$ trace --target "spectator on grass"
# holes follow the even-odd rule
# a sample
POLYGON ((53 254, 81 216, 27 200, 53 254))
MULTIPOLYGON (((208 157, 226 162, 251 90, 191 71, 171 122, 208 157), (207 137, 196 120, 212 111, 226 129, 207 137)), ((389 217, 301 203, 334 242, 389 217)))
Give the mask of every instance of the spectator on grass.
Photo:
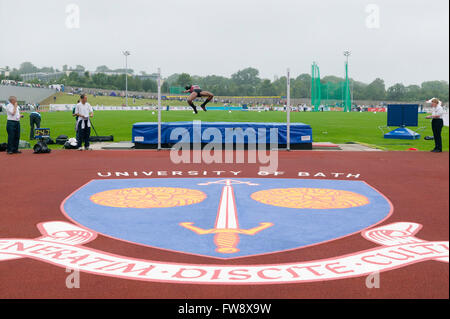
POLYGON ((19 151, 20 131, 20 118, 24 117, 20 113, 20 108, 17 102, 17 99, 14 95, 8 98, 10 103, 6 106, 7 114, 7 129, 8 139, 7 154, 11 155, 12 154, 17 154, 22 153, 19 151))

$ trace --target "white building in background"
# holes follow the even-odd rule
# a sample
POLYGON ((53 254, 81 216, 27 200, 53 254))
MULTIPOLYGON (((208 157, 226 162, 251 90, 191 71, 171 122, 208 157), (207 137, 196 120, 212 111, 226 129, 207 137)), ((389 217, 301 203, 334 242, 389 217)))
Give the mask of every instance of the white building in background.
MULTIPOLYGON (((47 82, 51 81, 56 80, 65 75, 68 76, 75 71, 80 76, 84 76, 85 72, 88 72, 90 76, 101 73, 109 76, 118 75, 122 75, 125 73, 121 72, 110 71, 104 72, 98 72, 74 70, 69 70, 67 71, 48 73, 41 72, 22 74, 20 75, 25 82, 35 80, 37 79, 43 82, 47 82)), ((139 74, 140 75, 133 74, 129 74, 129 76, 143 80, 150 79, 156 81, 158 76, 155 72, 154 74, 143 74, 145 75, 139 74)), ((7 72, 9 76, 9 72, 4 69, 0 69, 0 75, 5 75, 3 74, 7 72)))
POLYGON ((151 80, 157 81, 158 77, 158 74, 156 73, 152 73, 154 74, 146 74, 134 75, 134 77, 139 79, 143 81, 144 80, 150 79, 151 80))
POLYGON ((41 81, 45 82, 58 79, 66 74, 66 72, 58 72, 50 73, 36 72, 38 73, 33 73, 23 74, 19 75, 22 77, 23 81, 31 81, 37 79, 41 81))
MULTIPOLYGON (((136 78, 142 80, 146 80, 148 79, 157 81, 158 75, 157 73, 149 74, 135 74, 129 73, 128 75, 131 77, 136 78)), ((104 74, 108 76, 119 76, 124 74, 124 72, 108 71, 104 72, 100 72, 94 71, 96 72, 90 72, 90 75, 100 74, 104 74)))

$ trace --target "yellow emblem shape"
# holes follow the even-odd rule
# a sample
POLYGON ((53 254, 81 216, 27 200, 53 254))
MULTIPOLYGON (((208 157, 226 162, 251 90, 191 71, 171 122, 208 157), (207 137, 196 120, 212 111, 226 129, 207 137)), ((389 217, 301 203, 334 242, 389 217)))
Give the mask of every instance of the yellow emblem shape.
POLYGON ((217 246, 216 251, 220 253, 226 254, 230 254, 235 253, 241 251, 236 247, 240 241, 239 234, 251 235, 253 236, 261 231, 273 226, 273 223, 260 223, 260 226, 255 227, 251 229, 222 229, 218 228, 206 229, 202 229, 193 225, 193 223, 189 222, 181 223, 179 225, 194 232, 199 235, 211 234, 215 234, 214 238, 214 242, 217 246))
POLYGON ((206 199, 207 195, 203 192, 198 190, 182 188, 164 187, 145 187, 141 188, 129 188, 109 190, 95 194, 90 197, 91 201, 99 205, 112 207, 125 208, 166 208, 190 205, 199 203, 206 199))
POLYGON ((269 205, 280 207, 304 209, 344 209, 353 207, 357 207, 369 204, 369 199, 362 195, 349 191, 331 189, 313 188, 282 188, 278 189, 272 189, 259 191, 252 194, 251 198, 256 201, 269 205))

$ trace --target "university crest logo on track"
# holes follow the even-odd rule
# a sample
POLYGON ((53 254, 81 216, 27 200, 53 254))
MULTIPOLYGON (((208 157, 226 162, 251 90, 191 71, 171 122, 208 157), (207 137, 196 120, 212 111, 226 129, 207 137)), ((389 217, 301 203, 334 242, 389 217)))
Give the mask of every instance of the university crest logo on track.
POLYGON ((137 179, 93 180, 69 196, 61 205, 62 210, 72 221, 85 228, 106 236, 136 244, 182 253, 224 259, 228 259, 281 252, 319 244, 360 232, 385 220, 394 210, 388 199, 365 182, 357 181, 328 180, 245 178, 234 179, 192 178, 181 179, 169 178, 165 179, 137 179))
POLYGON ((42 236, 35 238, 0 238, 0 261, 30 258, 62 267, 98 275, 143 281, 200 284, 246 285, 314 282, 364 276, 430 260, 448 263, 448 241, 428 241, 415 237, 423 225, 410 222, 400 222, 374 227, 392 215, 393 208, 388 199, 363 181, 292 179, 241 178, 231 179, 207 178, 165 179, 143 179, 92 180, 62 201, 61 210, 72 222, 58 221, 42 221, 37 226, 42 236), (325 243, 358 233, 367 240, 379 246, 339 256, 331 255, 326 259, 284 263, 236 264, 177 263, 133 258, 91 248, 84 245, 95 240, 99 234, 130 243, 193 256, 199 256, 223 260, 261 255, 273 255, 277 253, 325 243))

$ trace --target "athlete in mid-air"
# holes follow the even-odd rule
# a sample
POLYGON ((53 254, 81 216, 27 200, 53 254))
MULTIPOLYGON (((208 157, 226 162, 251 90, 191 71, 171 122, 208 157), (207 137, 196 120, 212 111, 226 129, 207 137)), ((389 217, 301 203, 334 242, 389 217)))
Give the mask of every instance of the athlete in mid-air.
POLYGON ((201 108, 206 112, 206 104, 210 102, 213 99, 214 95, 210 92, 202 90, 199 85, 189 85, 185 87, 186 90, 182 92, 185 93, 191 93, 187 100, 188 104, 193 108, 195 113, 197 114, 197 108, 193 102, 196 98, 205 97, 207 98, 205 102, 201 104, 201 108))

